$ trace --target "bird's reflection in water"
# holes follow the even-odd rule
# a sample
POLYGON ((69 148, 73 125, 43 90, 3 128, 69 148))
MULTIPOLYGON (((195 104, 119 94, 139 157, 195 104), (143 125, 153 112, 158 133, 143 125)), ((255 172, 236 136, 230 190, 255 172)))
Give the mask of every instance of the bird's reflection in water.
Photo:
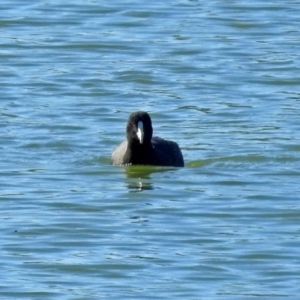
POLYGON ((151 174, 165 172, 176 169, 177 168, 171 167, 166 167, 144 166, 127 166, 126 165, 125 170, 127 176, 128 184, 127 183, 128 189, 129 189, 134 192, 137 192, 145 190, 150 190, 154 189, 153 182, 152 177, 151 179, 151 174))

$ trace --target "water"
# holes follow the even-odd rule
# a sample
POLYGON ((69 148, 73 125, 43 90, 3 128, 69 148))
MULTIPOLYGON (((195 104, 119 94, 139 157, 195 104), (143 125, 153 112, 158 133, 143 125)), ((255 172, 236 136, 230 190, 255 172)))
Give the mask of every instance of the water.
POLYGON ((270 3, 238 1, 165 1, 161 2, 119 1, 54 1, 2 1, 0 22, 1 94, 0 110, 2 143, 0 163, 1 235, 0 261, 2 272, 0 288, 1 299, 276 299, 284 298, 296 299, 299 294, 300 264, 299 139, 300 86, 299 1, 274 1, 270 3), (126 121, 131 111, 146 110, 151 114, 156 135, 176 141, 182 147, 186 168, 110 167, 109 160, 112 149, 123 140, 126 121))

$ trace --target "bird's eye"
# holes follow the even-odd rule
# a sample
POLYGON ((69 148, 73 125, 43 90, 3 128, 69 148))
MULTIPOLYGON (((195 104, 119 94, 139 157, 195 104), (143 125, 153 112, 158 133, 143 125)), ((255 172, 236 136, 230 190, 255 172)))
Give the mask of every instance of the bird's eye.
POLYGON ((133 123, 131 123, 132 127, 135 128, 136 128, 136 125, 133 123))

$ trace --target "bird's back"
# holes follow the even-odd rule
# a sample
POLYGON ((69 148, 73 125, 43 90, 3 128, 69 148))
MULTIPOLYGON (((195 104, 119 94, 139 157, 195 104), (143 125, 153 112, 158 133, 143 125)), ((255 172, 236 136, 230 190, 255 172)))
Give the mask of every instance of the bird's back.
POLYGON ((184 162, 183 158, 182 153, 177 143, 172 141, 162 139, 162 138, 157 137, 153 137, 151 141, 153 149, 159 165, 164 166, 169 166, 182 167, 184 166, 184 162))
POLYGON ((122 143, 117 146, 116 147, 113 151, 111 157, 111 164, 114 165, 123 165, 124 163, 124 156, 127 149, 127 140, 124 140, 122 143))

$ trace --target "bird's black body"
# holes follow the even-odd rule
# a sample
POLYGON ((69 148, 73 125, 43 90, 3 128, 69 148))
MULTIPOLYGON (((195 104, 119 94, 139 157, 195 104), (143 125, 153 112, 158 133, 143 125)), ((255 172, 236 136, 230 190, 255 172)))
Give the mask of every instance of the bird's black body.
POLYGON ((151 119, 147 112, 138 111, 131 114, 128 120, 126 131, 126 140, 116 147, 113 152, 111 158, 111 163, 114 165, 144 165, 165 166, 184 167, 184 162, 183 157, 180 149, 177 143, 157 137, 152 137, 153 132, 151 119))

